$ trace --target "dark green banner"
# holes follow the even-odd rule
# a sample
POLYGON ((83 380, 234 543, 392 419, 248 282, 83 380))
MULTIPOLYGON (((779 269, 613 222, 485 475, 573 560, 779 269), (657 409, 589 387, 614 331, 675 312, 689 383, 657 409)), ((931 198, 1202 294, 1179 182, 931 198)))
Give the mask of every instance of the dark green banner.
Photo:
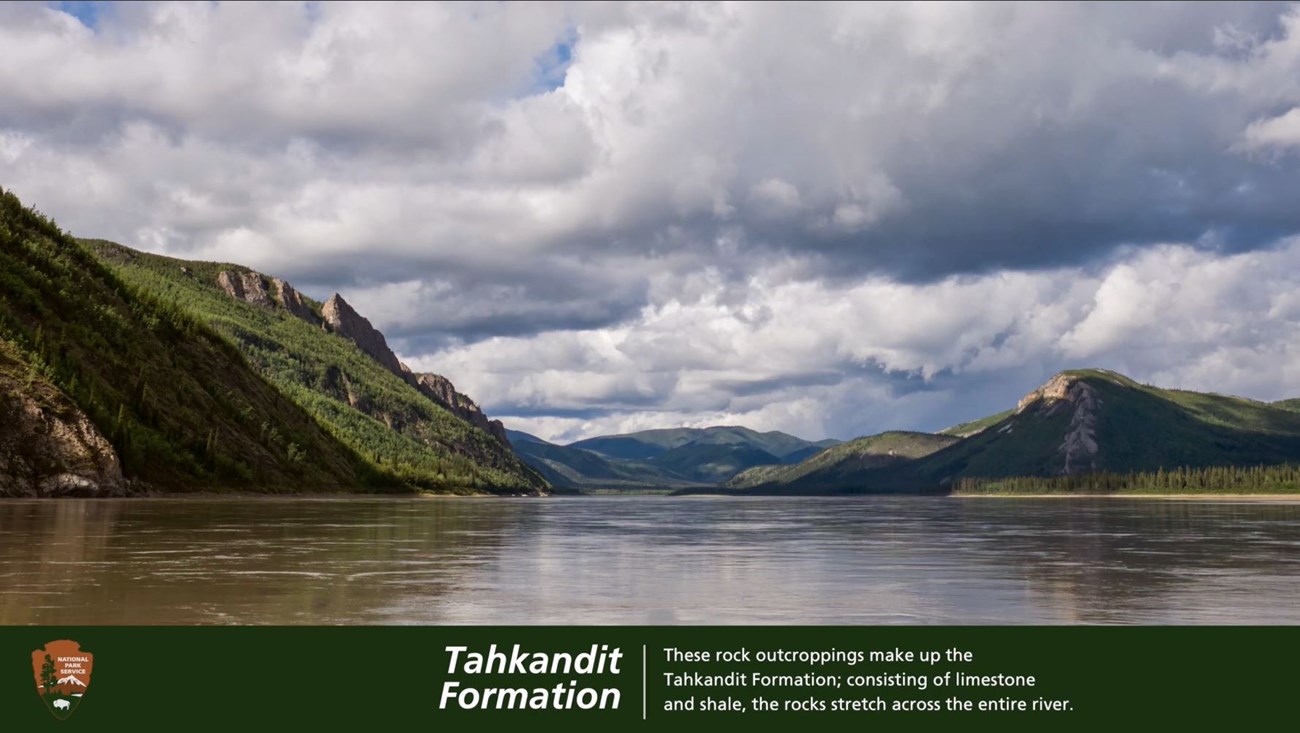
POLYGON ((272 628, 9 627, 0 629, 0 720, 8 730, 265 730, 272 726, 329 730, 497 730, 513 724, 578 730, 710 730, 741 725, 749 729, 857 730, 882 724, 890 730, 952 730, 957 725, 996 725, 1002 730, 1093 730, 1102 725, 1238 725, 1251 720, 1287 720, 1294 704, 1292 663, 1300 645, 1296 628, 955 627, 402 627, 272 628))

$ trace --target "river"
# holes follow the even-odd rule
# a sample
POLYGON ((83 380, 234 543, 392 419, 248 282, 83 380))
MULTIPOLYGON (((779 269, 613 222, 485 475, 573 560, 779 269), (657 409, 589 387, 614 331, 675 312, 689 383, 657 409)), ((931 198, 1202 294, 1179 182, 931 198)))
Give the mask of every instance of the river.
POLYGON ((503 499, 266 499, 0 500, 0 624, 1300 624, 1300 501, 1228 500, 945 498, 679 498, 648 497, 503 499))

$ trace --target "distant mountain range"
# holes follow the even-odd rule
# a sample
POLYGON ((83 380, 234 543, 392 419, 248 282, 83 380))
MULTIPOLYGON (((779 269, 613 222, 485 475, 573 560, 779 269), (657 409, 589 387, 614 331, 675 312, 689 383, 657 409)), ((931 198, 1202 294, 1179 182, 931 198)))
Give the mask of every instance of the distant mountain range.
POLYGON ((744 427, 722 426, 699 429, 693 428, 660 429, 591 438, 566 445, 553 444, 527 433, 506 431, 515 451, 553 485, 562 488, 679 488, 717 485, 754 466, 795 464, 839 442, 832 440, 812 442, 781 432, 758 432, 744 427))

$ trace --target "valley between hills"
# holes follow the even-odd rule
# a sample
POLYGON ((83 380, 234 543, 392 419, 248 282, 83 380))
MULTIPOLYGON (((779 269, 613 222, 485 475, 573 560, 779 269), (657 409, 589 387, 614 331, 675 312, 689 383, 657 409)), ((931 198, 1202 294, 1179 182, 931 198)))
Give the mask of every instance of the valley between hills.
POLYGON ((7 191, 0 194, 0 496, 120 496, 225 492, 538 495, 654 491, 690 494, 767 495, 1077 493, 1300 493, 1300 398, 1267 404, 1243 398, 1154 387, 1101 368, 1061 372, 1003 412, 934 433, 891 431, 844 441, 809 441, 787 434, 731 426, 663 429, 592 438, 564 445, 504 428, 443 375, 412 372, 392 351, 383 334, 339 295, 317 303, 281 279, 236 264, 187 261, 141 252, 113 242, 76 239, 7 191))

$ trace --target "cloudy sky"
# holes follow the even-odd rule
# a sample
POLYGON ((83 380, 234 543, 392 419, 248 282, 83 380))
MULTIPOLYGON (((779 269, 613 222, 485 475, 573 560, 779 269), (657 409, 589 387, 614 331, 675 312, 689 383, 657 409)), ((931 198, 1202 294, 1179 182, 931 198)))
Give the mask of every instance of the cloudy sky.
POLYGON ((1156 384, 1240 394, 1264 400, 1300 396, 1300 4, 519 4, 389 5, 367 4, 0 4, 0 183, 74 232, 177 256, 238 262, 287 278, 320 299, 337 290, 380 327, 411 367, 445 374, 509 426, 559 440, 651 427, 735 424, 841 439, 889 428, 935 429, 1003 409, 1062 367, 1104 366, 1156 384))

